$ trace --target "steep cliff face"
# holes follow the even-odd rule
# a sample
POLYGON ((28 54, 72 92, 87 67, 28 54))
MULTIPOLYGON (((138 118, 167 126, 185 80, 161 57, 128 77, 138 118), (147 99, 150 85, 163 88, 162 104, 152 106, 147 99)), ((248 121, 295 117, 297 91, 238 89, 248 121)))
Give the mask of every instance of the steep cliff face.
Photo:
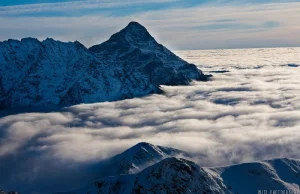
POLYGON ((40 106, 51 105, 71 105, 81 103, 88 103, 119 100, 124 99, 144 96, 150 94, 162 92, 159 87, 160 84, 172 85, 188 84, 191 80, 205 80, 209 77, 206 76, 199 70, 195 66, 184 61, 175 55, 163 46, 157 43, 144 27, 135 22, 131 22, 127 27, 112 36, 109 40, 102 44, 94 46, 88 49, 78 42, 71 42, 65 43, 51 39, 47 39, 41 42, 36 39, 30 38, 26 38, 19 41, 15 40, 11 40, 0 42, 0 107, 40 106))

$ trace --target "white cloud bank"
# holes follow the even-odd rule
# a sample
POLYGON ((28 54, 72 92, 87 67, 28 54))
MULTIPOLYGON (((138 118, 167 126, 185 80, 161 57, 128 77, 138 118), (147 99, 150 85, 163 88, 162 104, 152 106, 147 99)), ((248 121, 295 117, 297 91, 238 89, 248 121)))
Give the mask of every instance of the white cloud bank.
POLYGON ((145 141, 154 144, 169 146, 191 152, 199 164, 203 166, 225 165, 235 163, 281 157, 300 158, 300 94, 300 67, 290 67, 285 64, 292 63, 300 64, 300 48, 282 49, 217 50, 203 51, 177 51, 178 54, 189 61, 194 63, 207 72, 217 70, 229 70, 230 72, 222 74, 215 74, 214 80, 210 82, 195 82, 190 86, 170 87, 164 86, 167 95, 153 95, 142 98, 107 103, 85 104, 70 107, 58 112, 44 113, 26 113, 7 116, 0 118, 0 165, 1 177, 0 186, 9 185, 14 189, 16 185, 31 190, 30 184, 41 185, 38 189, 71 188, 83 184, 82 180, 89 182, 91 177, 84 179, 98 168, 93 164, 102 159, 115 155, 139 142, 145 141))

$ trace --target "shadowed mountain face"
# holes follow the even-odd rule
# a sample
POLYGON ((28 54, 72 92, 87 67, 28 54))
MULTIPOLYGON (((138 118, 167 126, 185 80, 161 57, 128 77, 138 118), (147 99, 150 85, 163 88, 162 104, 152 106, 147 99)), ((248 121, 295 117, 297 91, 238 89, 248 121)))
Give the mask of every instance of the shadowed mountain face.
POLYGON ((207 76, 203 75, 195 66, 187 63, 156 42, 143 26, 135 22, 131 22, 126 28, 115 34, 106 42, 88 49, 78 42, 72 42, 66 43, 49 39, 41 42, 36 39, 30 38, 22 39, 21 41, 11 40, 0 42, 0 107, 7 107, 35 106, 56 105, 70 105, 82 103, 88 103, 119 100, 143 96, 154 93, 161 93, 159 85, 163 84, 172 85, 187 84, 192 80, 206 80, 207 76))

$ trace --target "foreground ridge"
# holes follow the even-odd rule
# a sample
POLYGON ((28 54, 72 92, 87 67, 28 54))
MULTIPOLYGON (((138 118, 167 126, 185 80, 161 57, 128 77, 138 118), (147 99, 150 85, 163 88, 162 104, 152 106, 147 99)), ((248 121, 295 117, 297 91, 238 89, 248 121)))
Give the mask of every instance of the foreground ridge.
MULTIPOLYGON (((133 162, 133 157, 137 162, 141 159, 152 162, 148 167, 140 171, 123 173, 119 175, 103 177, 89 185, 80 189, 60 194, 80 194, 87 193, 92 194, 105 193, 114 194, 121 193, 125 194, 152 193, 172 193, 179 194, 183 193, 187 194, 197 193, 201 194, 205 193, 228 194, 240 193, 247 194, 256 193, 260 190, 289 190, 299 192, 300 178, 300 160, 285 158, 234 165, 230 166, 213 168, 201 167, 189 160, 181 158, 175 157, 180 155, 181 151, 173 156, 160 157, 155 157, 153 153, 149 152, 153 147, 153 150, 160 147, 143 142, 138 144, 127 150, 121 154, 122 161, 127 160, 133 162), (147 157, 137 154, 139 149, 145 149, 145 155, 154 157, 147 157), (158 158, 154 163, 153 158, 158 158)), ((173 148, 161 147, 166 149, 172 150, 173 148)), ((158 149, 155 153, 161 153, 158 149)), ((118 155, 112 158, 120 156, 118 155)))

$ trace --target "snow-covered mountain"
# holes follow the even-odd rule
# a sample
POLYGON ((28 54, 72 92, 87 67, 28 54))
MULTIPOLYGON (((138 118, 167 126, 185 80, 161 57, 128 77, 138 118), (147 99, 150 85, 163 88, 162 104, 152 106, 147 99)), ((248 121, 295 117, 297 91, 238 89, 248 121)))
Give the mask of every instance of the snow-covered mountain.
POLYGON ((138 97, 154 93, 161 93, 160 84, 176 85, 179 84, 188 84, 192 79, 202 80, 206 80, 207 76, 203 75, 195 66, 184 61, 156 42, 143 26, 135 22, 131 22, 127 27, 120 32, 114 35, 106 42, 88 49, 78 42, 71 42, 65 43, 51 39, 47 39, 41 42, 36 39, 30 38, 25 38, 20 41, 16 40, 11 40, 0 42, 0 107, 39 106, 44 106, 49 104, 60 105, 69 105, 81 103, 88 103, 119 100, 129 98, 138 97))
MULTIPOLYGON (((156 146, 145 143, 141 143, 115 157, 116 163, 114 163, 119 170, 123 163, 119 161, 125 161, 123 168, 127 170, 115 176, 108 176, 95 181, 91 184, 80 189, 62 194, 97 194, 101 193, 110 194, 120 194, 157 193, 164 194, 168 193, 181 194, 202 194, 206 193, 227 194, 234 194, 236 193, 249 194, 268 191, 273 190, 283 190, 287 191, 300 192, 299 186, 300 184, 300 160, 292 159, 278 159, 248 163, 223 167, 211 168, 201 167, 191 161, 176 157, 166 157, 172 154, 166 154, 164 147, 156 146), (135 167, 146 163, 153 164, 141 171, 135 167), (136 169, 136 174, 129 174, 134 172, 127 169, 136 169)), ((174 150, 173 155, 177 155, 178 151, 174 150)), ((167 153, 170 153, 171 148, 168 148, 167 153)))

